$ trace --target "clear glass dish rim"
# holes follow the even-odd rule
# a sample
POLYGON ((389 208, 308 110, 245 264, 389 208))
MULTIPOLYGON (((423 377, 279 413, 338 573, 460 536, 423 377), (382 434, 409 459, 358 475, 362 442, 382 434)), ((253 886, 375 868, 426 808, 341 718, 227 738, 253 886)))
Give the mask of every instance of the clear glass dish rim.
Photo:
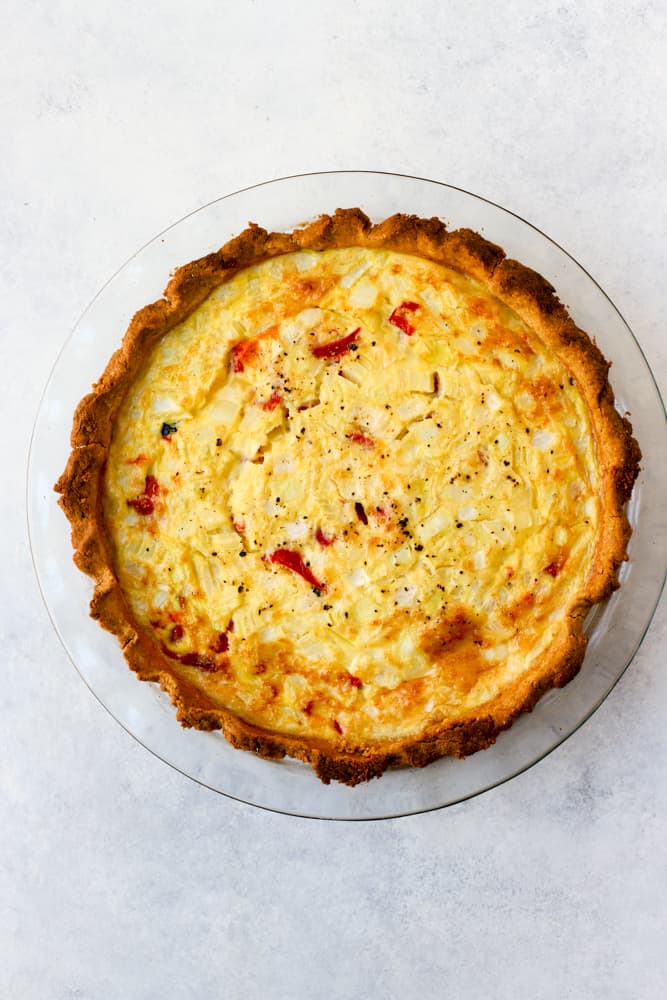
POLYGON ((616 304, 605 290, 583 265, 558 242, 519 214, 492 200, 456 185, 402 172, 347 168, 335 170, 311 171, 285 175, 242 187, 207 202, 191 210, 161 230, 126 258, 101 286, 78 317, 55 357, 39 397, 30 437, 26 467, 25 499, 26 503, 26 521, 31 559, 40 594, 49 619, 68 658, 80 678, 96 700, 115 722, 142 747, 163 763, 197 784, 238 803, 267 812, 296 818, 338 823, 369 823, 436 812, 470 800, 501 786, 534 767, 564 744, 595 714, 617 685, 636 656, 652 624, 667 582, 667 571, 663 576, 647 621, 633 651, 607 690, 573 728, 557 739, 551 746, 505 776, 453 801, 403 812, 389 813, 385 815, 344 817, 306 814, 250 801, 218 788, 189 773, 148 746, 119 719, 95 691, 77 665, 53 617, 36 563, 29 511, 29 494, 32 475, 33 445, 40 413, 56 367, 82 322, 102 293, 128 265, 148 247, 188 219, 212 206, 246 192, 292 180, 337 175, 368 175, 398 178, 429 184, 455 191, 489 205, 514 218, 538 234, 562 253, 593 283, 615 312, 630 336, 642 359, 662 409, 663 418, 667 419, 667 412, 660 388, 646 356, 632 329, 616 304))

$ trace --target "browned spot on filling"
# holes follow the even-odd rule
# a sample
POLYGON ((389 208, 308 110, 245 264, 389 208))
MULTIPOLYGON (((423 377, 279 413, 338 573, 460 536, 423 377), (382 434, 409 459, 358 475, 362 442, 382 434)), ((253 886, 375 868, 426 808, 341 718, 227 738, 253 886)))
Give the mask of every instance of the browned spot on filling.
POLYGON ((536 400, 541 399, 545 400, 550 399, 556 395, 558 390, 555 384, 550 380, 544 376, 540 376, 529 384, 528 391, 536 400))
POLYGON ((407 720, 411 712, 421 713, 421 708, 427 696, 427 687, 423 678, 416 678, 404 681, 395 688, 382 690, 378 696, 380 712, 388 717, 397 716, 407 720))
POLYGON ((506 350, 516 354, 525 358, 532 356, 534 352, 525 338, 506 329, 502 322, 495 321, 487 325, 487 334, 484 340, 484 344, 485 352, 489 353, 495 350, 506 350))
POLYGON ((442 650, 470 638, 475 630, 470 613, 460 607, 455 613, 448 615, 442 614, 433 626, 426 632, 426 640, 422 645, 425 651, 430 655, 435 655, 442 650))
POLYGON ((469 318, 487 318, 491 316, 489 306, 485 299, 477 298, 469 302, 466 311, 469 318))
POLYGON ((536 379, 525 383, 527 391, 535 402, 531 410, 531 419, 539 419, 562 411, 562 404, 559 386, 545 376, 541 376, 536 379))
POLYGON ((508 624, 517 624, 524 621, 529 616, 534 616, 535 612, 535 597, 533 592, 527 592, 515 600, 501 611, 500 616, 503 621, 508 624))
POLYGON ((299 275, 287 275, 284 281, 283 287, 289 294, 302 302, 318 302, 333 286, 337 281, 337 277, 329 274, 319 278, 313 278, 303 277, 299 275))
POLYGON ((480 649, 487 645, 480 623, 470 611, 462 607, 449 614, 443 613, 423 631, 421 647, 430 659, 440 668, 444 682, 454 687, 463 694, 467 694, 475 685, 479 678, 490 666, 481 656, 480 649))

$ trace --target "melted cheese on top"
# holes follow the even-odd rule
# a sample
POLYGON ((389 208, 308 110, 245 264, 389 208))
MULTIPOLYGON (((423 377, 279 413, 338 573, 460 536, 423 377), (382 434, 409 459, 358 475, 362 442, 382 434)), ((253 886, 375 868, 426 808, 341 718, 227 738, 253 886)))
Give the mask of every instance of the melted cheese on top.
POLYGON ((139 623, 152 632, 178 672, 236 715, 268 729, 349 743, 418 734, 429 725, 478 709, 535 664, 561 628, 569 605, 584 583, 594 548, 599 512, 594 441, 586 406, 569 374, 521 319, 468 276, 420 258, 388 251, 352 248, 288 254, 247 268, 217 289, 189 318, 162 338, 127 396, 117 419, 105 483, 105 516, 114 542, 120 584, 139 623))

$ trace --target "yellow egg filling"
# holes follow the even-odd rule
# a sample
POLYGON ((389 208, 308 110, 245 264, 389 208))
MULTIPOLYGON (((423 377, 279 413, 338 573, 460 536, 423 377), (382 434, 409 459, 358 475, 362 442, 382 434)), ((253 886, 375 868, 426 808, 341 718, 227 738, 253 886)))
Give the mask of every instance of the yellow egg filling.
POLYGON ((118 413, 105 478, 104 509, 122 589, 133 614, 186 677, 217 703, 249 721, 278 732, 327 737, 337 732, 352 742, 417 735, 429 725, 482 706, 535 664, 560 630, 574 595, 581 591, 593 555, 599 516, 595 445, 586 406, 566 370, 519 317, 470 277, 418 257, 383 250, 353 248, 285 254, 245 269, 214 291, 186 320, 161 338, 118 413))

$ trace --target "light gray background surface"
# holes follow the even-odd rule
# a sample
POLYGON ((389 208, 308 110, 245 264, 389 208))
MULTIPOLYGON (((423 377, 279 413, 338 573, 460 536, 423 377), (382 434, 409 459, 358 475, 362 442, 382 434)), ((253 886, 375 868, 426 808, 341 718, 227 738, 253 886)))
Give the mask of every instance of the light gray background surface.
POLYGON ((665 5, 660 3, 481 2, 265 2, 41 3, 10 1, 3 20, 0 71, 2 249, 0 346, 2 454, 0 620, 4 677, 0 731, 0 1000, 146 1000, 200 996, 287 1000, 343 998, 660 998, 667 994, 666 899, 667 616, 664 603, 634 664, 596 715, 562 747, 525 775, 471 802, 423 817, 356 825, 289 819, 236 804, 199 787, 155 759, 121 730, 86 690, 61 649, 41 603, 30 560, 24 513, 24 477, 29 435, 43 384, 65 336, 100 285, 139 246, 184 213, 226 192, 270 177, 316 169, 365 168, 413 173, 459 185, 505 205, 545 230, 588 268, 624 312, 664 389, 667 370, 665 324, 665 5))

